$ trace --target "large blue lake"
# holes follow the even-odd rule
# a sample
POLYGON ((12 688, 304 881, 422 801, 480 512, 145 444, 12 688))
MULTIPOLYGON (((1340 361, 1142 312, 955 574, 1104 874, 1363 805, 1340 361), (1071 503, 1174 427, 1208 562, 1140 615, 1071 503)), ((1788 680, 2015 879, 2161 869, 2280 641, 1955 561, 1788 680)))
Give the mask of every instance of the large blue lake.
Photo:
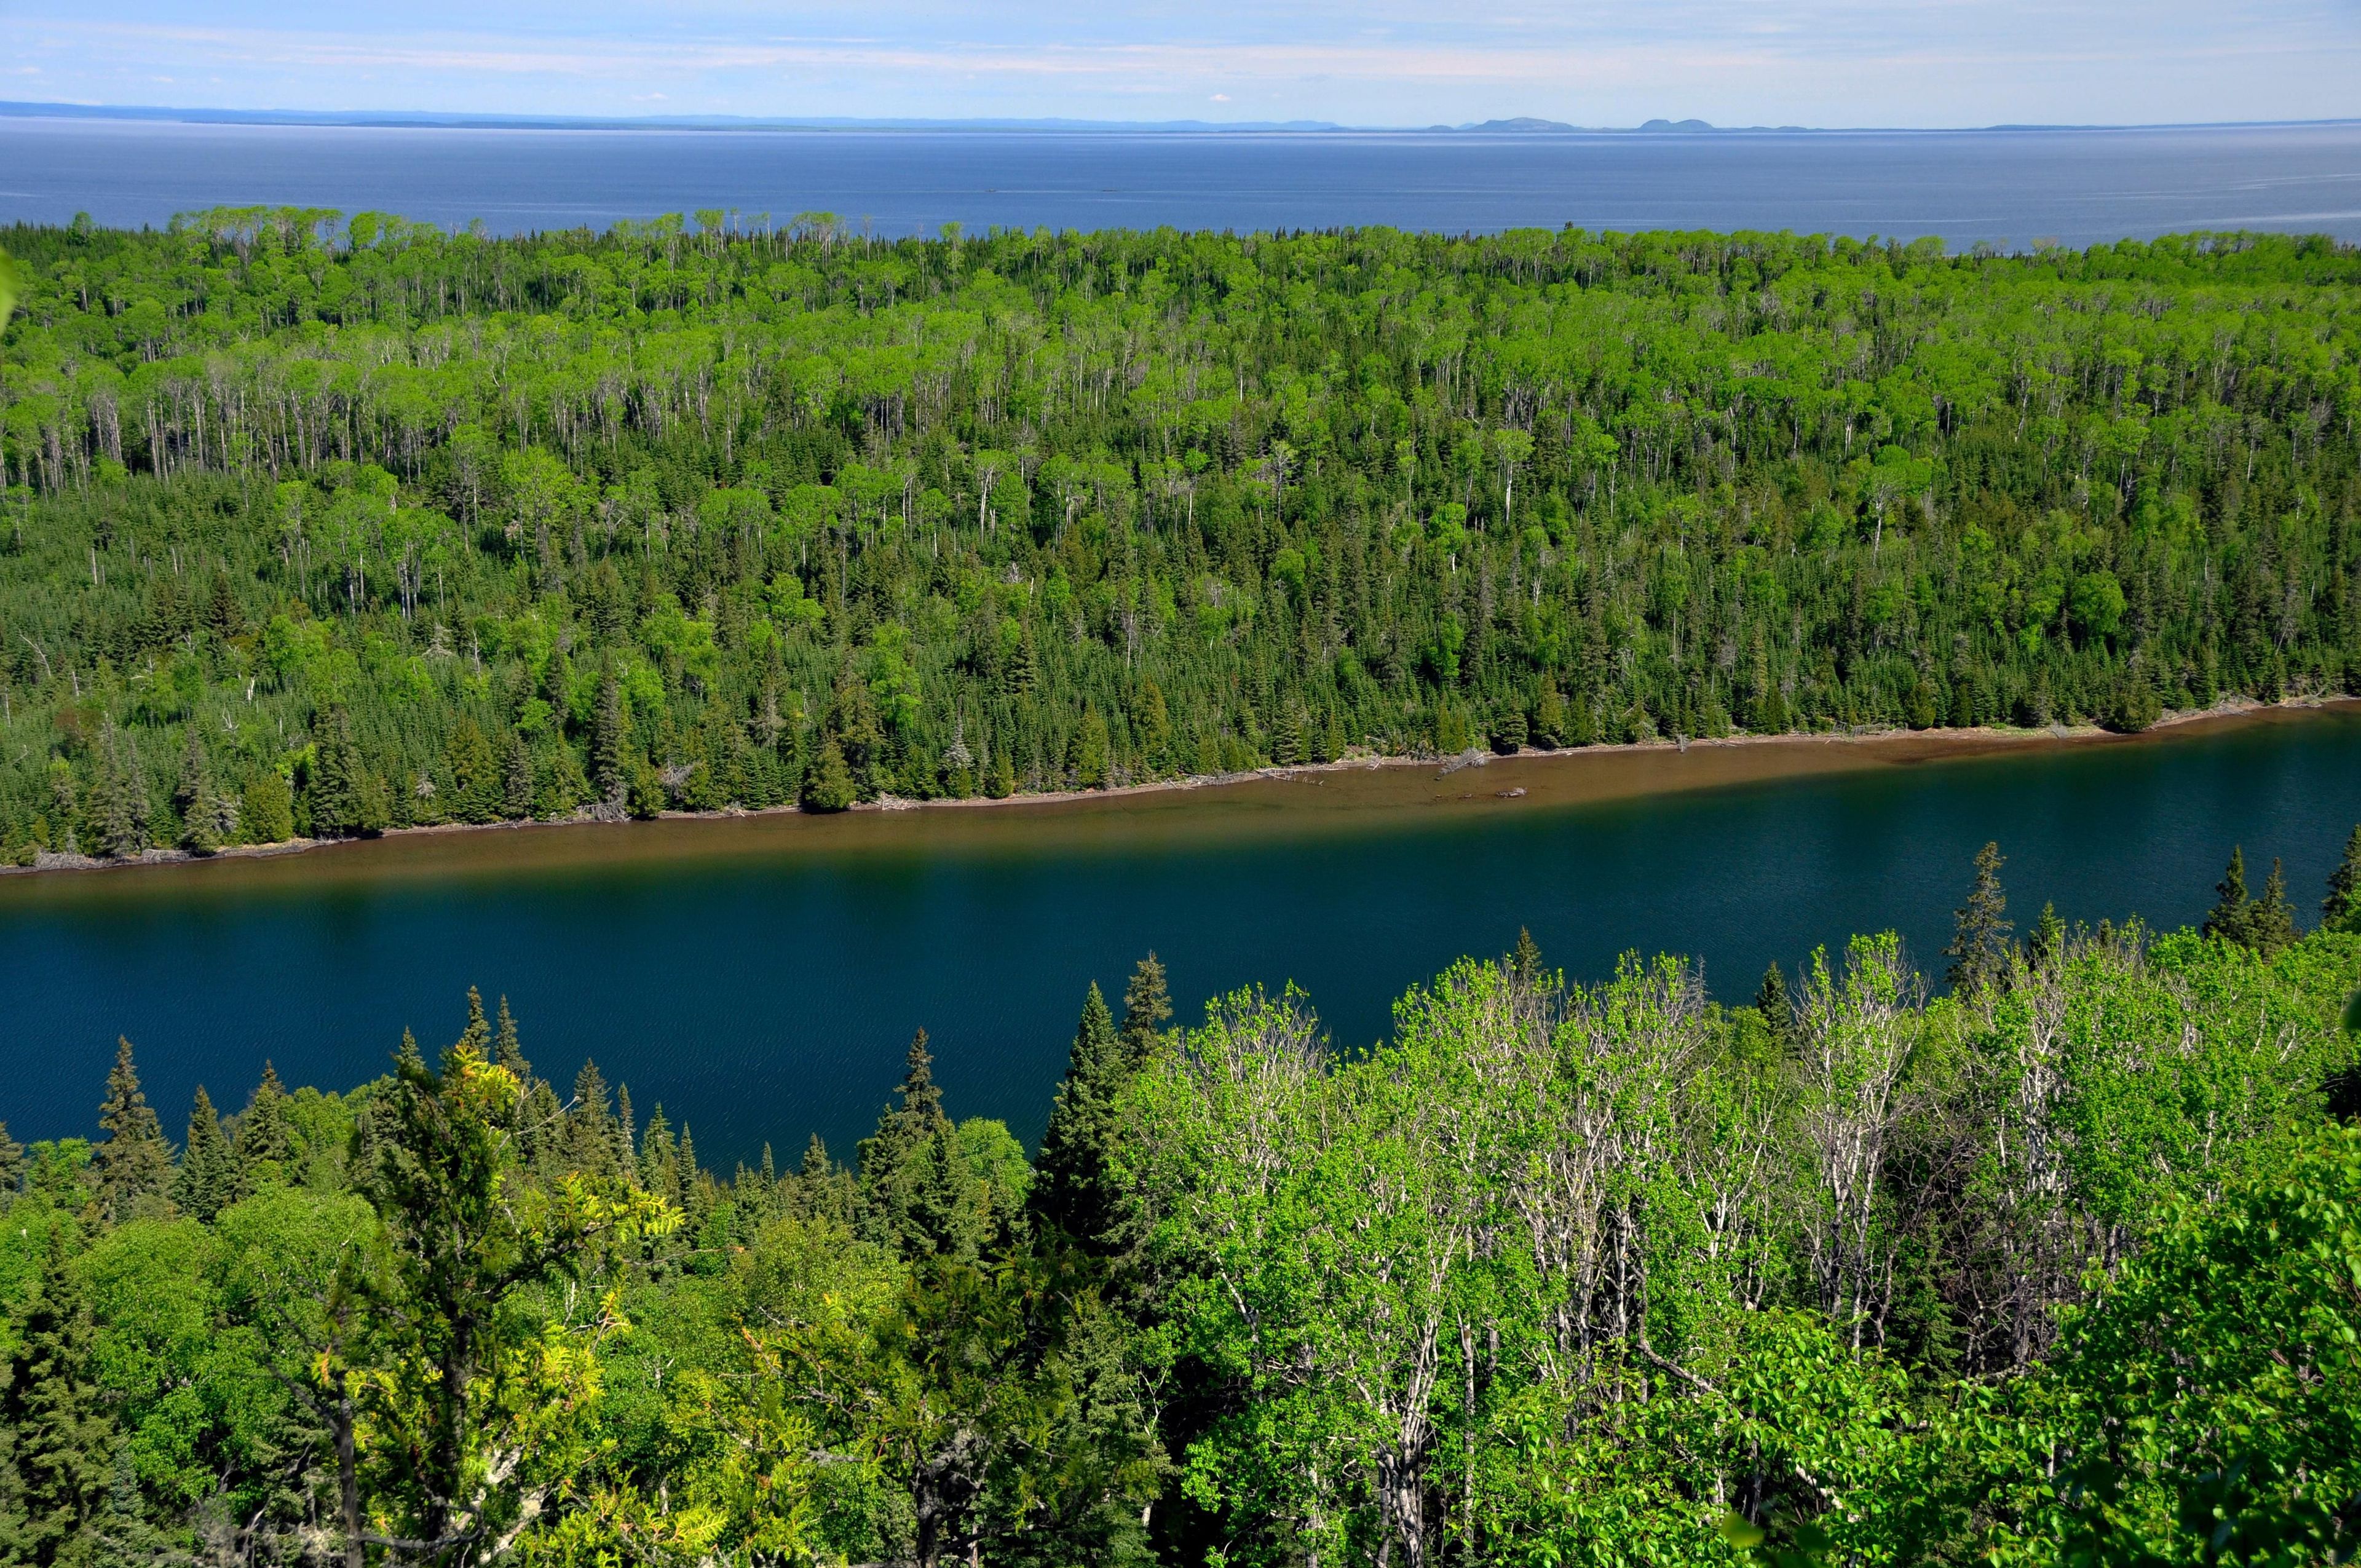
POLYGON ((1367 1045, 1388 1032, 1391 1000, 1462 955, 1505 952, 1524 926, 1576 979, 1605 976, 1624 948, 1698 954, 1716 995, 1747 1001, 1766 964, 1891 927, 1934 975, 1978 845, 2001 841, 2015 916, 2028 924, 2047 899, 2078 921, 2140 913, 2167 927, 2200 919, 2233 844, 2244 844, 2257 884, 2277 855, 2308 924, 2361 804, 2361 707, 2111 740, 2022 743, 1965 758, 1922 740, 1652 750, 1504 762, 1448 775, 1410 767, 1053 806, 490 831, 396 839, 273 860, 0 879, 0 1114, 20 1139, 90 1131, 117 1033, 137 1044, 151 1096, 176 1134, 196 1083, 239 1105, 269 1058, 289 1080, 344 1087, 382 1071, 405 1024, 432 1049, 456 1035, 467 985, 513 999, 535 1064, 564 1085, 586 1055, 694 1130, 708 1162, 755 1157, 765 1139, 789 1158, 817 1129, 841 1153, 874 1122, 915 1026, 931 1030, 950 1107, 1038 1135, 1088 982, 1118 990, 1139 953, 1161 952, 1186 1016, 1211 993, 1249 983, 1301 983, 1341 1042, 1367 1045))
POLYGON ((0 221, 63 222, 83 210, 108 225, 163 225, 176 213, 218 204, 277 203, 391 212, 447 225, 480 219, 495 232, 563 228, 714 207, 774 216, 825 209, 888 236, 933 232, 939 225, 1259 230, 1378 225, 1451 232, 1573 225, 1590 229, 1785 229, 2025 247, 2044 239, 2076 245, 2197 229, 2276 229, 2361 237, 2361 125, 2141 130, 1669 135, 1166 134, 821 131, 600 131, 263 126, 0 117, 0 221))

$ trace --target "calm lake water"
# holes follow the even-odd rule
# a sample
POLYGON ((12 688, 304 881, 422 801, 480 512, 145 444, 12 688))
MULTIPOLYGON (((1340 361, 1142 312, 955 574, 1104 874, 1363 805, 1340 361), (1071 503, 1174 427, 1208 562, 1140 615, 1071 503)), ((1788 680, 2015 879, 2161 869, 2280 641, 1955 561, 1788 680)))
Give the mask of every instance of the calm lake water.
POLYGON ((2188 728, 2128 742, 2019 743, 1985 756, 1945 755, 1923 741, 1714 748, 1508 761, 1451 775, 1400 768, 1059 806, 417 836, 271 860, 0 880, 1 1114, 20 1139, 90 1132, 117 1033, 137 1044, 150 1096, 176 1135, 196 1082, 239 1104, 269 1057, 291 1081, 347 1086, 381 1071, 406 1023, 431 1051, 457 1034, 466 986, 511 997, 537 1068, 565 1084, 585 1056, 692 1128, 708 1164, 757 1156, 766 1138, 789 1160, 814 1129, 845 1153, 889 1095, 911 1029, 929 1028, 953 1113, 995 1115, 1037 1138, 1089 981, 1117 994, 1133 960, 1152 947, 1166 958, 1186 1018, 1213 992, 1251 982, 1303 984, 1340 1041, 1364 1045, 1385 1034, 1392 998, 1463 954, 1506 951, 1522 925, 1576 979, 1604 976, 1624 948, 1697 953, 1717 995, 1748 999, 1765 964, 1890 926, 1934 971, 1977 846, 2002 842, 2013 915, 2026 925, 2048 898, 2071 920, 2139 913, 2168 927, 2200 918, 2233 843, 2246 845, 2257 885, 2276 854, 2307 917, 2361 806, 2361 708, 2188 728))
POLYGON ((0 117, 0 221, 66 222, 80 210, 110 225, 163 225, 173 214, 215 204, 280 203, 397 213, 450 226, 479 218, 498 233, 577 226, 709 207, 774 215, 826 209, 889 236, 932 232, 940 225, 1251 230, 1374 225, 1450 232, 1572 225, 1589 229, 1784 229, 2025 246, 2044 238, 2077 245, 2198 229, 2288 229, 2361 239, 2361 125, 2140 130, 1492 137, 1369 133, 1246 134, 594 131, 219 126, 0 117))

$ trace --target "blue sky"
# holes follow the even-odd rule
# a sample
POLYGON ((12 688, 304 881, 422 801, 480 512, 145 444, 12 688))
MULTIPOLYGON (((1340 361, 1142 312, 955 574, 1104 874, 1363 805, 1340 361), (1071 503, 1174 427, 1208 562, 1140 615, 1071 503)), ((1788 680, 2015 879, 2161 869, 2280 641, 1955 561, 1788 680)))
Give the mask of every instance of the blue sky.
POLYGON ((342 5, 276 0, 0 0, 0 99, 245 108, 411 109, 555 114, 1285 119, 1408 126, 1527 114, 1598 126, 1694 115, 1723 124, 1932 126, 2026 122, 2126 123, 2361 115, 2361 0, 1586 0, 1495 5, 1433 0, 896 0, 795 5, 776 0, 450 0, 342 5))

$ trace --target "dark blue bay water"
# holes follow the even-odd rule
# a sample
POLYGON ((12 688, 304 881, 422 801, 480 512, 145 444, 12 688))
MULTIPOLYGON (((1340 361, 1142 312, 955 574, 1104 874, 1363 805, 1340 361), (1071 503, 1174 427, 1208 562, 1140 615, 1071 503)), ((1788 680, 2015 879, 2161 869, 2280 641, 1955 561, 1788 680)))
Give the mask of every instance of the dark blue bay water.
POLYGON ((1523 925, 1577 979, 1605 975, 1624 948, 1698 953, 1718 995, 1746 1000, 1764 966, 1891 926, 1933 971, 1979 845, 2001 840, 2014 915, 2028 924, 2048 898, 2070 920, 2141 914, 2168 927, 2200 918, 2233 843, 2245 844, 2257 885, 2276 854, 2308 919, 2361 805, 2361 710, 2347 709, 2196 731, 1909 763, 1867 748, 1835 755, 1852 771, 1664 793, 1660 785, 1718 776, 1730 751, 1520 761, 1442 779, 1409 770, 1051 807, 493 832, 392 840, 272 861, 0 880, 0 1114, 20 1139, 90 1131, 117 1033, 137 1043, 151 1097, 176 1133, 196 1082, 239 1104, 269 1057, 288 1080, 342 1087, 380 1071, 406 1023, 431 1050, 457 1033, 466 985, 511 997, 539 1069, 566 1083, 585 1055, 695 1131, 708 1162, 754 1157, 766 1138, 790 1159, 815 1128, 841 1152, 874 1121, 914 1026, 931 1030, 953 1112, 1000 1116, 1037 1137, 1087 982, 1118 990, 1137 954, 1160 950, 1187 1017, 1213 992, 1253 981, 1303 984, 1340 1040, 1366 1044, 1386 1032, 1392 998, 1463 954, 1506 951, 1523 925), (1641 796, 1583 802, 1587 769, 1629 767, 1641 796))
POLYGON ((2257 228, 2361 236, 2361 125, 2149 130, 1483 137, 1467 135, 596 131, 258 126, 0 117, 0 219, 62 223, 82 210, 108 225, 163 225, 173 214, 215 204, 279 203, 390 212, 450 226, 479 218, 496 232, 559 228, 714 207, 774 216, 826 209, 887 236, 932 232, 940 225, 1249 230, 1376 225, 1452 232, 1574 225, 1589 229, 1784 229, 2027 246, 2043 238, 2076 245, 2197 229, 2257 228))

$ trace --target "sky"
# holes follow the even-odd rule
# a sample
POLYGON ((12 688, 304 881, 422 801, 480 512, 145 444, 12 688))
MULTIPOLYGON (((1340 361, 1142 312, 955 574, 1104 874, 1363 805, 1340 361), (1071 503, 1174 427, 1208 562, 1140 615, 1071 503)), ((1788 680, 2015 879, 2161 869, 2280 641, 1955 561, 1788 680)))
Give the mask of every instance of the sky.
POLYGON ((342 5, 294 0, 0 0, 0 99, 237 109, 414 110, 544 115, 1284 120, 1404 126, 1527 115, 1598 126, 1697 116, 1721 125, 1968 126, 2010 123, 2118 124, 2361 116, 2361 0, 1533 0, 1500 5, 1468 0, 399 0, 342 5))

